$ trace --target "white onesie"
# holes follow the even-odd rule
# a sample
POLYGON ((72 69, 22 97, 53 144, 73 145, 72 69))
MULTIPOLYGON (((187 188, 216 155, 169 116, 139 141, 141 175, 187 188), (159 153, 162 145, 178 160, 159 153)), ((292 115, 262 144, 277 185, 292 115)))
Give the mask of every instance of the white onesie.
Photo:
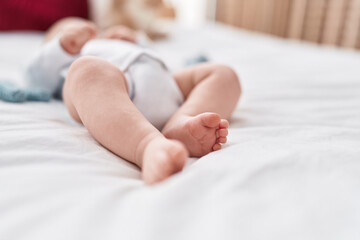
POLYGON ((100 57, 110 62, 119 68, 125 75, 129 88, 129 96, 138 109, 154 126, 160 130, 183 102, 183 98, 182 94, 169 71, 163 61, 159 58, 155 52, 127 42, 118 40, 98 39, 89 41, 83 48, 80 54, 76 56, 70 55, 61 48, 58 37, 43 46, 28 66, 26 73, 26 78, 29 85, 33 87, 41 87, 49 91, 56 96, 61 96, 62 87, 68 70, 71 64, 78 58, 82 56, 95 56, 100 57))

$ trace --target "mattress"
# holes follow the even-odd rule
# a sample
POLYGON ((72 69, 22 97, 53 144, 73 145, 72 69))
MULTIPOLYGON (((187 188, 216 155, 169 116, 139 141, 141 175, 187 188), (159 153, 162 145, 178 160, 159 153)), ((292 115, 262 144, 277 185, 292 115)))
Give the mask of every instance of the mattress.
MULTIPOLYGON (((178 29, 169 39, 154 43, 153 48, 160 52, 174 71, 183 67, 186 60, 198 54, 205 54, 211 61, 231 65, 240 75, 243 88, 243 95, 232 118, 228 142, 221 151, 215 152, 199 159, 190 159, 184 171, 155 186, 146 186, 141 179, 138 168, 114 155, 102 147, 92 138, 84 127, 73 122, 61 102, 12 104, 0 102, 0 240, 59 239, 75 240, 152 239, 255 239, 360 239, 360 54, 357 52, 282 40, 237 30, 220 25, 209 24, 203 28, 194 30, 178 29)), ((41 33, 0 33, 0 80, 11 80, 22 86, 21 70, 29 57, 41 44, 41 33)))

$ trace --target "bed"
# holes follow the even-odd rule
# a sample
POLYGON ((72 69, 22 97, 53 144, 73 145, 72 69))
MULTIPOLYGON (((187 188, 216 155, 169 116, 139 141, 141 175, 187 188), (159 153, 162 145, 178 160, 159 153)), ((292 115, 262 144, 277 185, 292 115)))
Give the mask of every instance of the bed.
MULTIPOLYGON (((283 40, 238 30, 220 25, 209 24, 200 29, 192 30, 179 29, 168 39, 155 43, 153 47, 161 53, 174 71, 182 67, 187 59, 197 54, 206 54, 212 61, 230 65, 240 74, 243 88, 243 96, 232 118, 228 142, 221 151, 214 152, 200 159, 190 159, 184 171, 157 185, 149 187, 141 181, 139 169, 109 152, 93 140, 85 128, 73 122, 61 102, 12 104, 0 101, 0 240, 83 239, 135 239, 183 239, 318 239, 360 239, 360 53, 353 51, 283 40)), ((21 70, 28 58, 41 44, 41 33, 0 33, 0 79, 13 81, 22 86, 21 70)))

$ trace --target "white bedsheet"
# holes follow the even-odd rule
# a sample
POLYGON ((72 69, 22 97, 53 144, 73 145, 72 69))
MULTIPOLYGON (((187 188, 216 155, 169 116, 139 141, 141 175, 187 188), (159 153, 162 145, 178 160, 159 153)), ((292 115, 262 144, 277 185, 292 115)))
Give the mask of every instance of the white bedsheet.
MULTIPOLYGON (((106 240, 125 239, 255 239, 360 239, 360 53, 289 42, 210 25, 203 29, 194 31, 179 31, 169 40, 157 43, 154 47, 160 50, 174 69, 178 69, 185 59, 201 51, 215 61, 233 66, 240 74, 244 92, 242 100, 232 119, 229 142, 222 151, 212 153, 191 164, 181 173, 154 187, 146 187, 141 180, 139 169, 108 152, 93 140, 85 129, 73 122, 61 102, 41 103, 11 104, 0 102, 0 240, 57 239, 78 240, 102 239, 106 240)), ((0 79, 13 79, 21 84, 19 70, 27 58, 40 44, 40 34, 0 34, 0 79)))

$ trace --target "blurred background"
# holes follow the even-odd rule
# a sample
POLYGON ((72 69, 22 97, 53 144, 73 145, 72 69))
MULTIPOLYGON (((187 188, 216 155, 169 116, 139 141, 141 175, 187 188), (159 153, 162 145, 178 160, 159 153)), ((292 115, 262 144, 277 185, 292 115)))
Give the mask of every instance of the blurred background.
POLYGON ((360 38, 359 34, 360 26, 360 0, 219 0, 217 4, 217 10, 216 17, 219 21, 246 29, 267 33, 286 38, 294 38, 324 44, 334 45, 352 48, 360 48, 360 38))
POLYGON ((176 7, 178 14, 178 21, 187 26, 197 26, 204 23, 206 19, 214 20, 240 28, 269 34, 285 38, 299 39, 322 44, 333 45, 360 49, 360 0, 216 0, 200 0, 196 1, 188 0, 174 0, 170 2, 176 7))
POLYGON ((50 1, 46 0, 0 0, 0 30, 46 30, 55 20, 68 16, 78 16, 92 19, 102 28, 116 24, 124 24, 136 29, 144 30, 154 39, 165 36, 168 30, 164 26, 163 22, 174 22, 184 28, 198 28, 210 21, 214 21, 244 29, 273 35, 284 38, 297 39, 318 43, 356 49, 360 49, 360 0, 54 0, 50 1))

